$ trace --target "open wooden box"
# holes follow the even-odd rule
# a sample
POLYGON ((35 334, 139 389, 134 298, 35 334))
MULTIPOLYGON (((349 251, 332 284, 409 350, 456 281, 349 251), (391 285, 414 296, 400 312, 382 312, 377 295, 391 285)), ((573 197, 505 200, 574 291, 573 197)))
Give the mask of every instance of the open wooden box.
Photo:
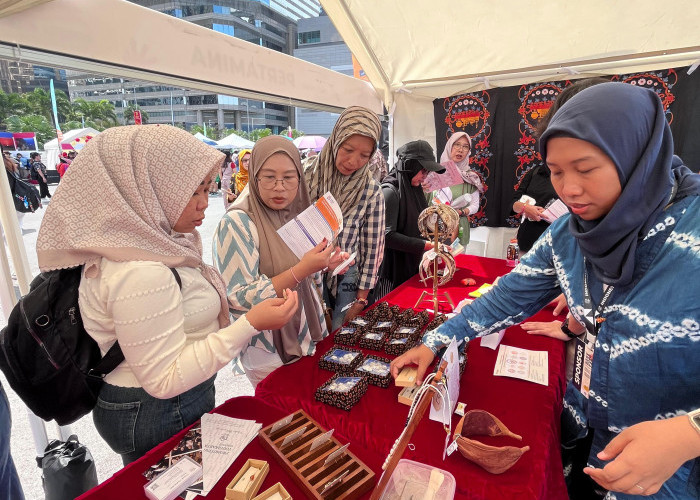
POLYGON ((269 471, 269 464, 265 461, 253 459, 249 459, 226 488, 226 500, 249 500, 258 493, 261 486, 269 471), (236 490, 237 483, 242 480, 247 473, 248 475, 251 468, 255 468, 257 471, 252 481, 247 481, 247 485, 243 491, 236 490))
POLYGON ((281 426, 273 424, 260 430, 258 434, 262 444, 273 455, 295 482, 306 494, 306 498, 318 500, 355 500, 374 487, 374 473, 352 453, 346 449, 332 436, 312 450, 313 440, 327 432, 320 425, 303 411, 299 410, 290 416, 292 421, 281 426))

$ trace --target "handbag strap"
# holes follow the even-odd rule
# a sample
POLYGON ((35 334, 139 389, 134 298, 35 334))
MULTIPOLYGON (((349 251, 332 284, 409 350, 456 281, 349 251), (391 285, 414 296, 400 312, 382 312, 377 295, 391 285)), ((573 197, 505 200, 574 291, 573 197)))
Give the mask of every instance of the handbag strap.
MULTIPOLYGON (((116 341, 98 363, 94 367, 89 370, 88 375, 99 378, 103 378, 117 367, 125 358, 118 341, 116 341)), ((173 275, 181 291, 182 288, 182 281, 180 276, 176 269, 172 268, 169 268, 173 275)))

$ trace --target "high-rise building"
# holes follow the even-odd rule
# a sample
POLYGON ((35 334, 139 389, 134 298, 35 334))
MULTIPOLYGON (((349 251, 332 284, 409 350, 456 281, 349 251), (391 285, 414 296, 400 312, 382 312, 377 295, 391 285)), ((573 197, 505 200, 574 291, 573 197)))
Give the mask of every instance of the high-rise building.
POLYGON ((2 59, 0 62, 0 89, 7 93, 22 93, 31 92, 36 88, 42 88, 48 91, 50 86, 50 80, 54 78, 54 87, 68 93, 68 88, 65 70, 58 69, 41 66, 15 61, 11 61, 2 59))
MULTIPOLYGON (((90 74, 70 72, 70 91, 71 99, 99 100, 106 99, 114 103, 119 120, 124 123, 124 111, 129 107, 137 107, 148 112, 149 123, 172 123, 182 125, 188 128, 194 124, 205 125, 209 128, 235 128, 247 131, 258 128, 270 128, 274 133, 278 133, 294 122, 293 108, 281 105, 194 90, 186 90, 145 82, 106 77, 90 74)), ((134 3, 252 43, 292 55, 296 44, 296 18, 319 12, 320 6, 316 0, 129 0, 134 3)))
MULTIPOLYGON (((297 27, 297 47, 294 51, 294 57, 352 76, 353 74, 352 54, 335 28, 328 16, 322 12, 320 17, 299 20, 297 27)), ((316 135, 329 136, 338 117, 338 114, 301 108, 296 108, 296 128, 302 131, 307 135, 316 135)))

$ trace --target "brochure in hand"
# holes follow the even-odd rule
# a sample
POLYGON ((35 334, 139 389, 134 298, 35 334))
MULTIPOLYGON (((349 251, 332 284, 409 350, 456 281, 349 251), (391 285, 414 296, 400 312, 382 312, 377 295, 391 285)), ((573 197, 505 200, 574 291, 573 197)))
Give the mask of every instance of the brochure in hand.
POLYGON ((325 238, 331 243, 343 229, 343 216, 339 205, 331 193, 327 192, 318 200, 297 216, 278 229, 277 232, 297 257, 301 259, 303 255, 316 246, 325 238))

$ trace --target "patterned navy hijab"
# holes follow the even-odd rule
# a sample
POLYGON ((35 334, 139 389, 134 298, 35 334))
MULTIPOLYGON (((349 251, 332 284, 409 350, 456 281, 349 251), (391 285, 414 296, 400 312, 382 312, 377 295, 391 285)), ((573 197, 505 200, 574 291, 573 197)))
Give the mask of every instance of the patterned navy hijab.
POLYGON ((573 214, 569 221, 569 230, 577 240, 584 256, 590 261, 597 277, 606 284, 624 286, 632 281, 637 246, 655 222, 659 214, 674 196, 674 201, 686 196, 700 194, 700 176, 692 173, 673 152, 673 140, 661 101, 652 90, 623 83, 604 83, 584 90, 567 102, 555 115, 540 140, 540 151, 546 160, 546 143, 551 137, 564 136, 584 140, 600 148, 615 164, 623 191, 607 215, 597 220, 587 221, 573 214))

